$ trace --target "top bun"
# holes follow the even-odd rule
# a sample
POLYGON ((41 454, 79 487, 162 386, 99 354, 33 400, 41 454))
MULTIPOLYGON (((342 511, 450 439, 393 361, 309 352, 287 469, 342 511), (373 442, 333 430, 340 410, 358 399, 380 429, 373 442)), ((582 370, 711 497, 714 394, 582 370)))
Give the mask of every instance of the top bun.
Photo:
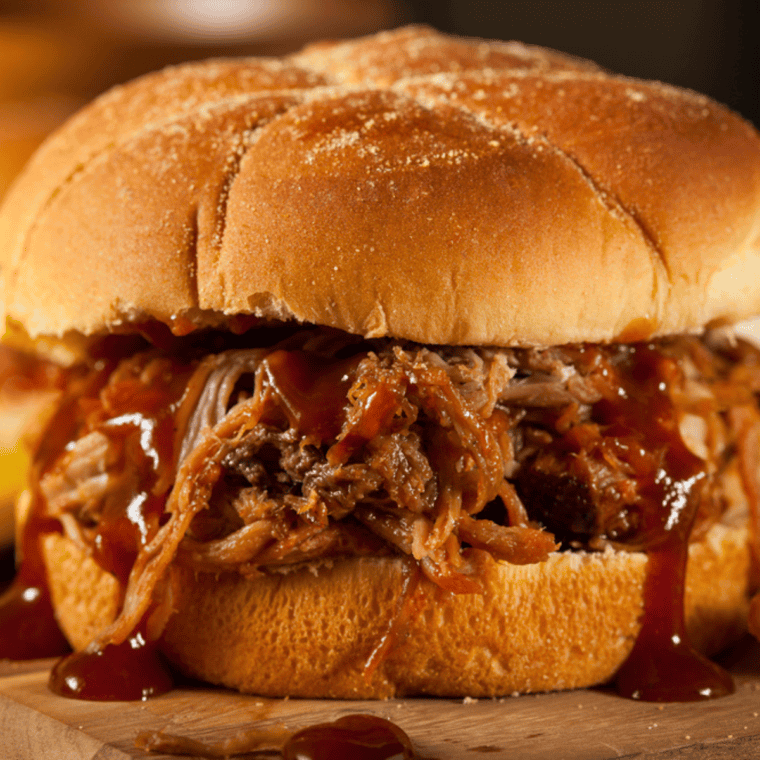
POLYGON ((287 58, 218 60, 170 68, 109 91, 68 122, 39 150, 11 191, 0 214, 0 253, 6 316, 21 322, 32 336, 99 333, 152 319, 221 326, 230 315, 247 314, 327 325, 371 337, 394 336, 427 343, 517 345, 634 340, 732 322, 760 312, 760 137, 749 123, 704 96, 665 85, 611 75, 590 63, 522 44, 457 39, 418 26, 347 42, 317 44, 287 58))

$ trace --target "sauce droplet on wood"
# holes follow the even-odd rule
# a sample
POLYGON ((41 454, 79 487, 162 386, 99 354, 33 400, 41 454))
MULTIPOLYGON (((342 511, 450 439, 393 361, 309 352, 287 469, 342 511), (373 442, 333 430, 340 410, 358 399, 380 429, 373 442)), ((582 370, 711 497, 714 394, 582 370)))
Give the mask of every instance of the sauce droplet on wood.
POLYGON ((410 739, 404 731, 392 722, 376 716, 358 714, 345 716, 333 722, 314 725, 296 732, 286 743, 283 749, 284 760, 414 760, 417 756, 414 751, 410 739))
POLYGON ((692 702, 729 695, 735 691, 733 680, 729 673, 694 650, 689 642, 685 629, 683 606, 683 591, 687 546, 676 540, 657 550, 650 550, 644 590, 644 622, 632 651, 616 676, 616 689, 623 696, 643 701, 660 702, 692 702))
POLYGON ((50 690, 61 696, 83 700, 100 701, 122 701, 143 700, 170 691, 173 687, 172 676, 160 656, 155 645, 147 642, 142 633, 138 632, 119 645, 109 645, 97 650, 76 652, 60 660, 52 669, 48 683, 50 690))
POLYGON ((71 650, 56 621, 49 592, 44 564, 39 549, 40 534, 59 529, 57 521, 46 520, 33 513, 27 522, 23 531, 21 551, 24 561, 12 584, 0 597, 0 659, 26 660, 60 656, 71 650))
POLYGON ((67 652, 71 649, 56 623, 46 583, 31 579, 27 580, 21 573, 16 578, 11 586, 0 598, 0 659, 25 660, 59 656, 67 652))

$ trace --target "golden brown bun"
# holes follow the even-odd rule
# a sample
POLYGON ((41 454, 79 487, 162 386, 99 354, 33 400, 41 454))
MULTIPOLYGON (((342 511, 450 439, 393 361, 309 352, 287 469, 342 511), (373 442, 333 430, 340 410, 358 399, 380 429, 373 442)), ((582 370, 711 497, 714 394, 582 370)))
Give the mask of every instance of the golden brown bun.
POLYGON ((750 124, 705 97, 668 86, 610 75, 591 64, 532 46, 448 38, 426 28, 412 27, 346 43, 315 45, 289 58, 214 61, 169 69, 108 92, 67 124, 37 153, 0 213, 0 248, 7 314, 23 323, 31 334, 93 333, 128 322, 186 316, 198 324, 222 323, 227 315, 245 313, 324 324, 371 336, 393 335, 425 342, 461 344, 547 344, 636 338, 698 329, 709 322, 734 321, 760 311, 760 138, 750 124))
MULTIPOLYGON (((500 564, 485 576, 484 595, 447 595, 425 582, 413 605, 421 611, 403 631, 398 644, 367 680, 362 671, 369 656, 388 631, 403 586, 404 570, 400 560, 381 558, 343 560, 328 566, 246 581, 235 575, 218 577, 172 568, 173 614, 165 631, 163 650, 180 669, 193 676, 260 695, 351 698, 365 698, 423 694, 478 697, 581 687, 609 681, 631 649, 640 624, 646 555, 608 552, 601 554, 554 553, 546 563, 526 566, 500 564)), ((715 652, 741 635, 746 627, 750 567, 746 529, 714 526, 705 541, 691 546, 686 595, 687 623, 693 641, 702 651, 715 652)), ((118 583, 64 537, 50 534, 44 544, 53 600, 64 632, 76 648, 84 647, 98 630, 113 619, 118 609, 118 583)))

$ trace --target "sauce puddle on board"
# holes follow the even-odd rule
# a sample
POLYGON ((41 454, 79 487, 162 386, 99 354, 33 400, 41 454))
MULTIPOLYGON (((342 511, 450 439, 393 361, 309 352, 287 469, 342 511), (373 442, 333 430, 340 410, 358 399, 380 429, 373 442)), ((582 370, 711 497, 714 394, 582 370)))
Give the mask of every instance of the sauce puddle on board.
POLYGON ((419 760, 410 739, 402 729, 387 719, 367 714, 351 714, 330 722, 321 723, 306 727, 292 734, 279 727, 268 729, 253 728, 225 741, 215 744, 207 744, 186 738, 160 733, 147 733, 139 735, 135 746, 146 750, 171 754, 185 754, 190 753, 207 758, 232 757, 253 752, 280 752, 284 760, 419 760))

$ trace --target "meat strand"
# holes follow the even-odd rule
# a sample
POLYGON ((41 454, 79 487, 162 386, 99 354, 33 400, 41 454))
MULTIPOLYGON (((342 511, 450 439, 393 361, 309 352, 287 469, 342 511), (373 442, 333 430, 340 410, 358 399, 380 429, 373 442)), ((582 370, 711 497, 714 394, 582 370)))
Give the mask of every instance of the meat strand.
POLYGON ((92 551, 110 535, 105 527, 126 518, 134 534, 122 613, 93 645, 123 641, 146 614, 159 609, 163 579, 172 561, 206 571, 253 575, 271 568, 343 555, 397 553, 416 563, 424 575, 448 591, 478 592, 478 572, 484 558, 523 564, 541 562, 558 547, 641 549, 659 540, 646 526, 661 524, 647 517, 657 473, 668 467, 668 441, 654 442, 626 423, 615 410, 636 400, 636 373, 661 376, 662 426, 699 461, 707 477, 695 522, 697 534, 720 517, 726 503, 717 476, 736 453, 755 521, 760 521, 756 445, 760 421, 755 394, 760 390, 759 352, 719 344, 714 337, 668 340, 646 346, 571 346, 550 349, 430 348, 391 342, 363 344, 307 331, 269 349, 235 349, 178 363, 155 350, 123 359, 97 397, 87 398, 66 450, 55 456, 46 447, 42 491, 48 514, 61 520, 69 534, 92 551))

